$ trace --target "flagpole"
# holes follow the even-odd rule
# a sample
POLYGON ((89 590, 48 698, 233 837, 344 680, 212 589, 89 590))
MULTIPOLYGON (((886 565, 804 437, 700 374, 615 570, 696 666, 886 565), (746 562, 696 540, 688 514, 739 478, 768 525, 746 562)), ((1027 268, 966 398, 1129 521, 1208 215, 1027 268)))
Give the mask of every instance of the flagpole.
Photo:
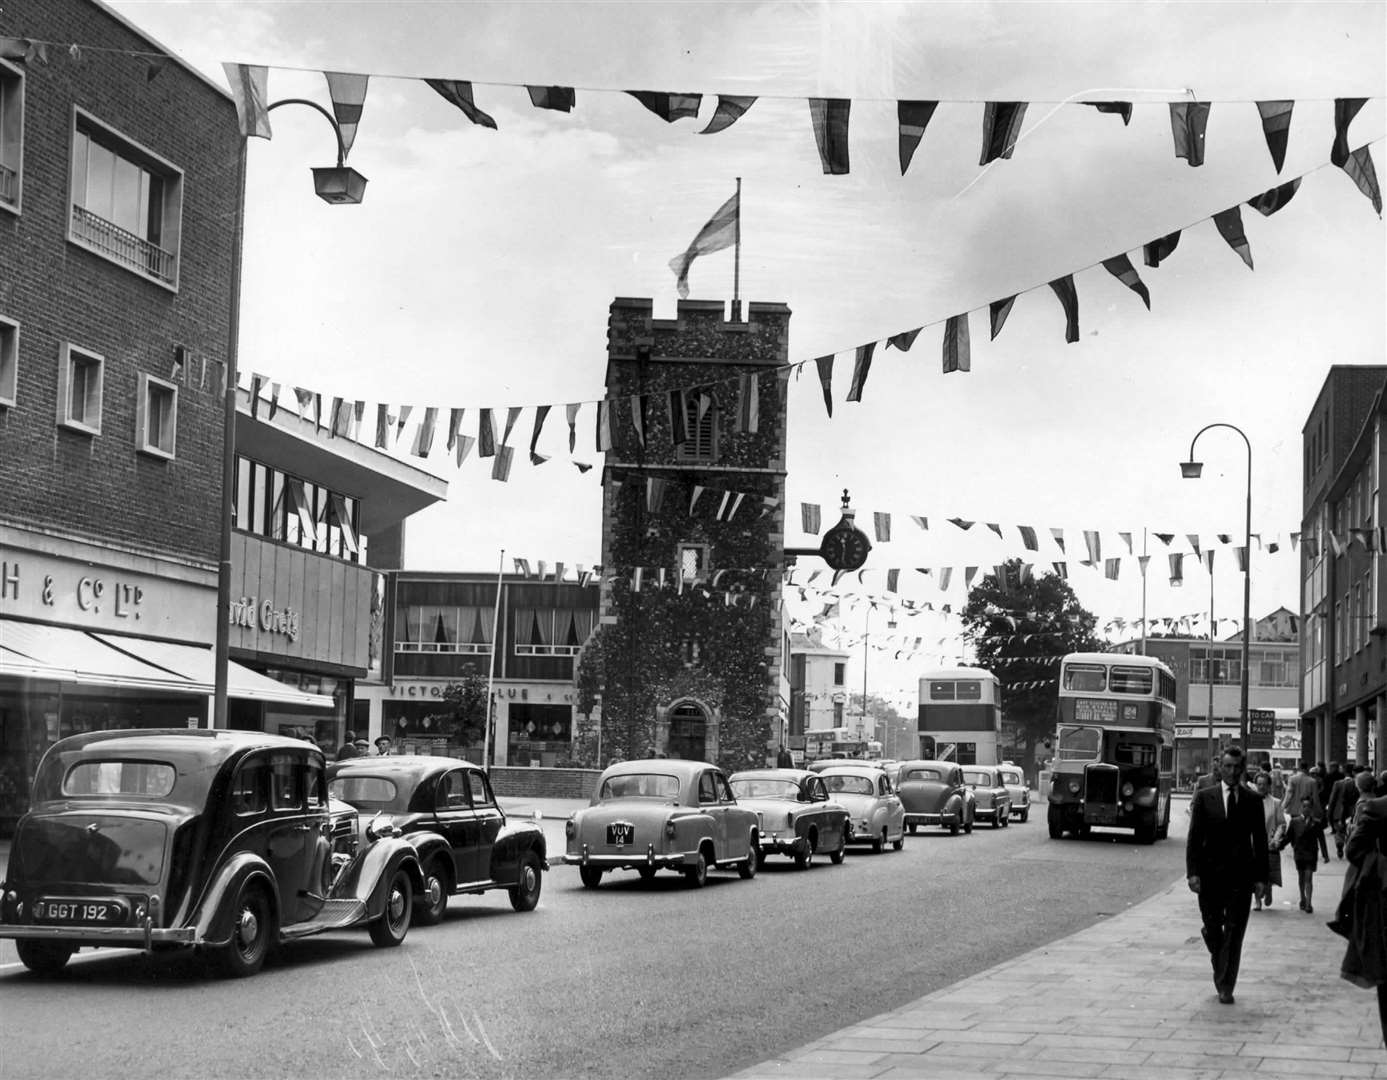
POLYGON ((490 767, 492 718, 496 654, 499 647, 498 635, 499 623, 499 614, 503 581, 504 549, 501 549, 498 558, 498 569, 493 619, 492 637, 488 681, 487 706, 484 734, 483 769, 489 772, 490 767))
POLYGON ((734 229, 734 282, 733 315, 740 322, 740 305, 739 301, 740 287, 740 249, 741 245, 740 212, 741 179, 739 176, 736 180, 737 210, 734 229))

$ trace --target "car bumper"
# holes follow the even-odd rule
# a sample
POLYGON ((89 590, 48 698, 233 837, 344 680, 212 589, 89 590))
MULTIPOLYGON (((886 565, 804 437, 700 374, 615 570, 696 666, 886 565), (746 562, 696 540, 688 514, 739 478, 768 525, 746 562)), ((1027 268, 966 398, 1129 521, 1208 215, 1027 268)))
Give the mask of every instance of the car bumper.
POLYGON ((659 868, 680 868, 695 865, 699 852, 662 853, 654 851, 652 845, 643 850, 633 850, 615 853, 593 853, 585 847, 577 853, 567 852, 556 861, 567 865, 596 867, 602 869, 638 868, 644 866, 659 868))
POLYGON ((810 850, 808 838, 799 836, 771 837, 762 836, 760 842, 760 848, 764 855, 781 854, 789 856, 808 854, 810 850))
POLYGON ((915 825, 933 825, 948 826, 962 823, 959 815, 953 812, 943 813, 906 813, 904 820, 906 826, 915 825))
POLYGON ((982 821, 990 821, 998 816, 998 810, 995 808, 987 808, 977 807, 974 812, 975 819, 982 821))
POLYGON ((197 944, 196 929, 192 927, 168 928, 156 928, 150 925, 130 927, 52 926, 42 926, 22 924, 0 924, 0 939, 56 940, 81 945, 151 949, 156 946, 190 946, 197 944))

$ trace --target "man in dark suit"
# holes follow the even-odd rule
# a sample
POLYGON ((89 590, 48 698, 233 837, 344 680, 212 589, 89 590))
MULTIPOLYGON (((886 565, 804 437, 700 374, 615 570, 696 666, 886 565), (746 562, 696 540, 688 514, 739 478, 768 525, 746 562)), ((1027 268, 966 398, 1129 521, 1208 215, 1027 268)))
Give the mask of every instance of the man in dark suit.
POLYGON ((1221 782, 1193 793, 1186 849, 1187 884, 1196 893, 1203 922, 1202 934, 1211 957, 1215 985, 1220 1003, 1231 1005, 1240 963, 1240 953, 1255 889, 1259 895, 1266 882, 1269 868, 1267 838, 1262 799, 1242 782, 1246 762, 1241 747, 1229 745, 1220 759, 1221 782))

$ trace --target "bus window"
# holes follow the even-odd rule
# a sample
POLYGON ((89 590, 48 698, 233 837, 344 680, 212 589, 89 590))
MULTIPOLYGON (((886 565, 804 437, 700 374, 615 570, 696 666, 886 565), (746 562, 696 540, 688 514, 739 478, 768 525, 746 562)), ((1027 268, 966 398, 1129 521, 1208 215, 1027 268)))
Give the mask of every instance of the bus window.
POLYGON ((960 680, 955 686, 956 699, 962 701, 981 701, 981 682, 977 680, 960 680))
POLYGON ((950 701, 955 700, 955 683, 951 681, 930 681, 929 686, 930 699, 936 701, 950 701))
POLYGON ((1148 668, 1126 667, 1114 665, 1110 673, 1109 690, 1114 693, 1151 695, 1153 687, 1153 670, 1148 668))
POLYGON ((1071 664, 1064 668, 1064 689, 1083 692, 1103 692, 1106 688, 1106 669, 1103 665, 1089 664, 1071 664))
POLYGON ((1056 755, 1057 759, 1070 761, 1097 760, 1101 746, 1101 731, 1095 728, 1077 727, 1060 727, 1056 755))
POLYGON ((1148 743, 1133 743, 1119 742, 1114 748, 1114 761, 1119 765, 1142 766, 1149 766, 1156 764, 1156 745, 1148 743))

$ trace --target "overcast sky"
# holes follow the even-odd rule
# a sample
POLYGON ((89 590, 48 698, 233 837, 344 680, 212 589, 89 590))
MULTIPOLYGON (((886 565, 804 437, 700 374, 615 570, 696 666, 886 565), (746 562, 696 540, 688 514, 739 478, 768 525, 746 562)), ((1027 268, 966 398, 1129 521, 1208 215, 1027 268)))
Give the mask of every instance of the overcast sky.
MULTIPOLYGON (((962 603, 961 568, 1025 554, 1015 526, 1065 529, 1072 584, 1101 619, 1140 617, 1142 592, 1135 564, 1124 560, 1118 582, 1083 567, 1082 529, 1103 529, 1104 555, 1127 555, 1118 531, 1185 534, 1242 533, 1246 451, 1235 433, 1214 430, 1199 440, 1206 478, 1182 482, 1177 466, 1198 428, 1218 420, 1242 427, 1253 444, 1253 531, 1282 542, 1276 555, 1253 549, 1253 615, 1298 606, 1297 563, 1288 535, 1300 527, 1302 425, 1330 365, 1384 362, 1384 225, 1344 173, 1329 166, 1334 97, 1370 97, 1350 129, 1350 146, 1369 144, 1383 176, 1385 4, 1375 3, 627 3, 191 2, 115 0, 114 8, 223 85, 222 61, 270 65, 270 98, 308 96, 326 105, 325 69, 373 75, 350 162, 371 180, 362 206, 331 208, 312 197, 308 167, 332 163, 332 133, 310 109, 276 109, 273 141, 250 140, 240 368, 366 402, 466 407, 473 434, 477 408, 593 400, 602 394, 607 310, 614 296, 653 297, 657 317, 674 315, 674 277, 667 265, 743 179, 742 299, 789 304, 791 362, 836 352, 834 418, 827 419, 812 363, 789 387, 787 544, 815 543, 798 529, 801 502, 822 504, 825 529, 846 486, 868 532, 873 510, 893 514, 893 541, 876 546, 868 567, 958 567, 951 590, 906 569, 900 592, 924 601, 962 603), (851 97, 851 174, 821 173, 806 97, 851 97), (1249 271, 1207 218, 1302 173, 1295 201, 1271 218, 1242 209, 1256 271, 1249 271), (983 100, 1031 101, 1013 159, 979 168, 983 100), (1167 102, 1189 94, 1212 105, 1202 168, 1175 158, 1167 102), (941 101, 906 177, 897 166, 896 99, 941 101), (855 346, 925 325, 911 352, 879 351, 860 404, 844 403, 855 346), (1295 99, 1285 168, 1276 175, 1254 102, 1295 99), (666 124, 620 90, 704 92, 701 116, 666 124), (972 373, 941 374, 942 320, 971 310, 972 373), (500 130, 475 127, 420 79, 466 79, 500 130), (732 129, 700 136, 718 92, 760 97, 732 129), (1066 345, 1062 309, 1044 282, 1075 272, 1082 338, 1066 345), (1127 251, 1151 291, 1152 311, 1096 264, 1127 251), (523 84, 578 86, 571 114, 533 109, 523 84), (1157 269, 1141 266, 1141 244, 1188 225, 1177 251, 1157 269), (1064 100, 1075 96, 1135 101, 1131 123, 1064 100), (1002 335, 988 342, 987 303, 1020 292, 1002 335), (956 516, 981 522, 966 534, 945 522, 956 516)), ((458 470, 438 451, 424 466, 449 480, 449 501, 409 523, 410 568, 487 571, 506 555, 588 565, 599 560, 600 469, 582 476, 568 458, 561 408, 554 411, 541 446, 555 457, 537 469, 524 459, 532 418, 527 409, 512 440, 521 446, 509 484, 496 482, 474 456, 458 470)), ((1151 538, 1150 617, 1207 612, 1210 580, 1187 559, 1184 588, 1169 587, 1164 545, 1151 538)), ((690 276, 694 299, 731 298, 731 251, 696 260, 690 276)), ((1217 615, 1241 614, 1241 582, 1228 547, 1214 564, 1217 615)), ((910 620, 933 653, 949 622, 910 620)), ((877 667, 883 679, 910 687, 917 663, 877 667)), ((1065 556, 1043 539, 1037 568, 1065 556)))

